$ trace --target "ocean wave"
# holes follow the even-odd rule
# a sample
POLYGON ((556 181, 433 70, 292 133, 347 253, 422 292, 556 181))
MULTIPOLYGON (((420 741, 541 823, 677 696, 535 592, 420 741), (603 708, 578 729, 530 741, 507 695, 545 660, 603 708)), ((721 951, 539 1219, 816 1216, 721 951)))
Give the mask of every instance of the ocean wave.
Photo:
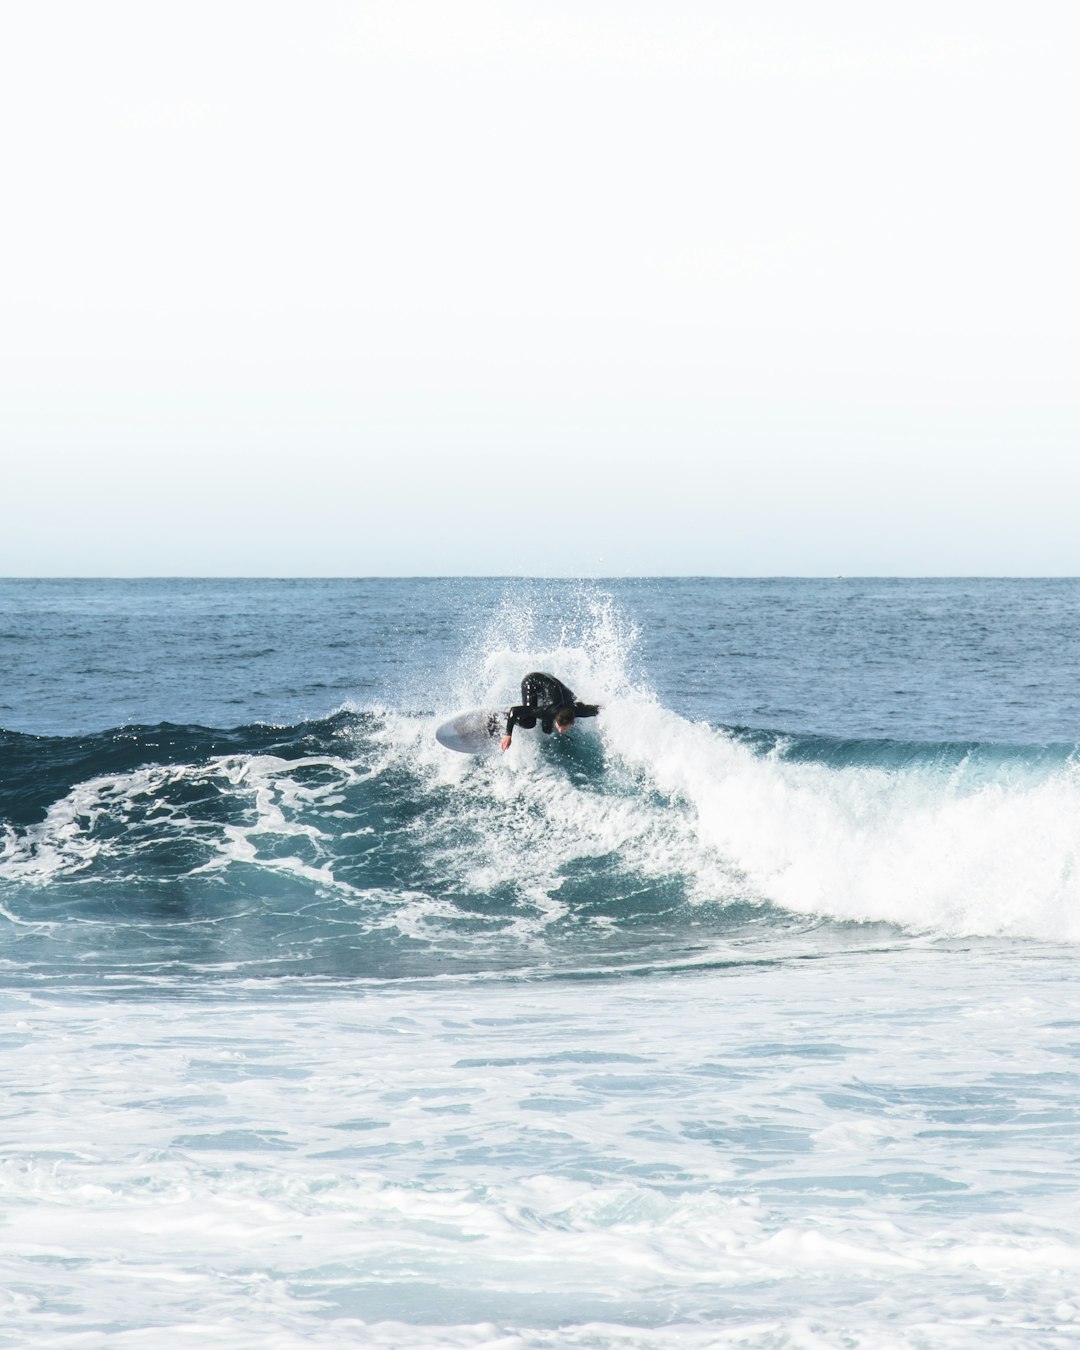
POLYGON ((752 896, 790 912, 852 922, 886 922, 920 933, 1080 940, 1080 881, 1076 869, 1080 830, 1080 774, 1075 747, 839 740, 726 730, 693 725, 660 709, 649 719, 618 711, 609 721, 611 748, 646 771, 650 782, 671 800, 684 803, 694 819, 697 844, 740 871, 752 896))
POLYGON ((147 765, 180 765, 200 763, 216 756, 267 752, 293 758, 327 748, 349 732, 350 714, 342 710, 329 718, 294 726, 254 725, 223 729, 163 722, 154 726, 122 726, 80 736, 41 736, 0 729, 0 820, 23 826, 41 819, 57 799, 80 783, 110 775, 120 775, 147 765))
MULTIPOLYGON (((125 727, 85 737, 47 738, 4 732, 0 901, 7 919, 2 954, 20 966, 123 971, 181 969, 251 974, 408 977, 476 971, 630 970, 643 960, 676 968, 745 951, 746 944, 819 925, 880 925, 932 937, 976 936, 1080 941, 1080 877, 1076 872, 1080 787, 1074 747, 837 740, 691 722, 662 707, 646 690, 606 683, 599 670, 583 685, 604 695, 603 717, 565 738, 519 733, 509 755, 475 759, 446 752, 432 737, 441 713, 343 709, 326 718, 285 727, 125 727)), ((519 669, 518 655, 495 664, 519 669)))

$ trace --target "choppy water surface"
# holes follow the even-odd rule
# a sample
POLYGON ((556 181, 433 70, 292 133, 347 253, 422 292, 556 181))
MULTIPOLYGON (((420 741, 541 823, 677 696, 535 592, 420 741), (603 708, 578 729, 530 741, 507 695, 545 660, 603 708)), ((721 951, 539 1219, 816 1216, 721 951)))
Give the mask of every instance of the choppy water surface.
POLYGON ((1076 1190, 1080 1033, 1075 963, 1080 923, 1076 582, 836 581, 811 582, 0 582, 0 961, 5 1115, 0 1246, 0 1344, 65 1346, 256 1345, 745 1346, 1074 1345, 1080 1337, 1076 1190), (473 759, 442 750, 431 733, 454 710, 511 703, 522 672, 552 669, 603 714, 564 739, 519 732, 509 755, 473 759))

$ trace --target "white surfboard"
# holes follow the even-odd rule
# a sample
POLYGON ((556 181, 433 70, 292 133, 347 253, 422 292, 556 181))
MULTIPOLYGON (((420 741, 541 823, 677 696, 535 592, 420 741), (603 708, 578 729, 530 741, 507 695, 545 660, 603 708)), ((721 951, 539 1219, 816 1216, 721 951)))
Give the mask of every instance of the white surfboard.
POLYGON ((489 754, 498 749, 504 732, 506 713, 484 709, 476 709, 457 714, 438 727, 435 733, 436 740, 448 749, 467 754, 489 754))

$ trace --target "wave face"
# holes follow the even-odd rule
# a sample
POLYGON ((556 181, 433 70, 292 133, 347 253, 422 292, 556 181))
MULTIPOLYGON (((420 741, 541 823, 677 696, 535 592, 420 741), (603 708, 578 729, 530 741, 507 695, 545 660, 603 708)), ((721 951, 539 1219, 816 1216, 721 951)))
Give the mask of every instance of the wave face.
POLYGON ((1074 746, 828 737, 713 724, 665 708, 638 667, 639 633, 611 598, 585 591, 557 627, 535 611, 507 602, 473 633, 454 665, 438 674, 442 707, 350 707, 290 726, 248 725, 229 730, 161 723, 69 737, 2 733, 0 904, 5 919, 0 954, 12 978, 30 982, 237 977, 388 979, 478 974, 593 975, 752 959, 845 944, 959 936, 1080 942, 1080 879, 1076 867, 1080 779, 1074 746), (434 743, 434 726, 454 708, 509 704, 521 670, 555 669, 580 695, 603 704, 602 717, 563 738, 518 732, 511 753, 484 760, 455 755, 434 743))

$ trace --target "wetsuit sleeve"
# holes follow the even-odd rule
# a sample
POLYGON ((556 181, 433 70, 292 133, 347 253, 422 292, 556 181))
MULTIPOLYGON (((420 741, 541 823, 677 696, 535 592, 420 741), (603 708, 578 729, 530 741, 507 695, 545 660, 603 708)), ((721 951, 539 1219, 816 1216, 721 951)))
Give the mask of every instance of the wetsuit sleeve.
POLYGON ((512 736, 514 727, 518 724, 525 709, 521 704, 510 708, 507 715, 505 730, 505 736, 512 736))

